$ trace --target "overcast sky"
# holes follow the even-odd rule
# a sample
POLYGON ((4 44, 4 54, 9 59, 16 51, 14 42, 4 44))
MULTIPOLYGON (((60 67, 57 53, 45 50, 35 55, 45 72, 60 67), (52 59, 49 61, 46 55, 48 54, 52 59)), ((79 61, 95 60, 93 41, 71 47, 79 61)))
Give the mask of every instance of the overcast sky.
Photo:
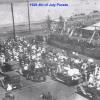
MULTIPOLYGON (((100 0, 38 0, 39 1, 37 2, 37 0, 35 0, 36 3, 67 3, 70 6, 60 7, 34 7, 30 6, 30 13, 31 21, 40 21, 46 19, 47 16, 49 15, 52 19, 56 19, 57 18, 61 15, 65 17, 69 17, 73 15, 73 14, 84 13, 88 13, 94 10, 100 10, 100 0)), ((21 2, 17 3, 13 1, 21 1, 19 0, 12 0, 14 3, 14 11, 15 23, 18 24, 22 23, 27 22, 27 6, 25 2, 21 2)), ((8 0, 0 0, 0 26, 5 25, 9 25, 7 24, 11 25, 12 24, 12 20, 11 13, 10 4, 8 3, 6 4, 1 2, 8 2, 8 0)), ((24 1, 26 0, 21 0, 24 1)))

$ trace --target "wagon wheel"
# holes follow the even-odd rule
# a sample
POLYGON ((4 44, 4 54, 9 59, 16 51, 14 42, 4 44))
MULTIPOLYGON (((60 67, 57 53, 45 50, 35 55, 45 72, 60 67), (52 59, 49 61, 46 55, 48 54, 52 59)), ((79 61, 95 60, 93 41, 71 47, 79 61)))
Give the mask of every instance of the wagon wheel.
POLYGON ((39 79, 41 81, 43 81, 43 76, 40 76, 39 79))
POLYGON ((36 79, 37 81, 41 81, 42 77, 43 76, 37 75, 36 79))
POLYGON ((1 83, 0 85, 5 89, 6 88, 4 82, 4 80, 1 80, 0 84, 1 83))
POLYGON ((29 74, 26 75, 26 80, 29 80, 29 74))
POLYGON ((24 84, 20 82, 19 87, 20 88, 21 88, 25 85, 24 84))
POLYGON ((31 79, 31 74, 29 72, 26 76, 26 79, 29 80, 31 79))
POLYGON ((87 93, 87 96, 90 98, 92 98, 92 95, 89 93, 87 93))
POLYGON ((34 81, 34 75, 31 75, 31 81, 34 81))
POLYGON ((81 92, 81 90, 79 86, 77 88, 77 92, 81 92))
POLYGON ((46 81, 46 77, 44 76, 43 75, 43 80, 46 81))

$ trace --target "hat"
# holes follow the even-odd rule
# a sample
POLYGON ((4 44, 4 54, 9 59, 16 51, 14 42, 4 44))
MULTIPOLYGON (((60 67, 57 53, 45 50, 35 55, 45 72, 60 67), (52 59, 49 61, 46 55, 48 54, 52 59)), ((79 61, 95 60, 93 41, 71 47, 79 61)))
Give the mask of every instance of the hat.
POLYGON ((89 60, 88 58, 88 62, 93 63, 94 61, 94 60, 90 58, 89 60))

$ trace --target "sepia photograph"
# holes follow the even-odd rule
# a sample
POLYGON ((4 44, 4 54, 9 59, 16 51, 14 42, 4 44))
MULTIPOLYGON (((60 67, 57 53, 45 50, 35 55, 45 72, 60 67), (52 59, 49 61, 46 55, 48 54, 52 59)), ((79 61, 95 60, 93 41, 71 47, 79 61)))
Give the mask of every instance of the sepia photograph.
POLYGON ((100 100, 100 1, 98 0, 0 0, 0 100, 100 100))

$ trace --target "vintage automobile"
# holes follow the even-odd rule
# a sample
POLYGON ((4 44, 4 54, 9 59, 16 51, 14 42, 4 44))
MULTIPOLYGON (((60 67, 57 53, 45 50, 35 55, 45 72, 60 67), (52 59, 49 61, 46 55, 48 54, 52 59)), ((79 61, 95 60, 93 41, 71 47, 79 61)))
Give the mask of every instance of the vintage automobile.
POLYGON ((20 81, 20 76, 17 72, 13 71, 8 71, 10 72, 0 73, 1 78, 0 79, 0 80, 2 87, 8 91, 11 91, 12 90, 21 88, 22 85, 20 81))
MULTIPOLYGON (((69 86, 77 85, 79 83, 79 79, 73 80, 71 76, 66 75, 62 73, 57 73, 55 77, 55 79, 69 86)), ((75 75, 74 77, 76 77, 75 75)))
POLYGON ((2 64, 1 69, 3 73, 11 71, 16 71, 20 68, 19 67, 18 63, 13 61, 14 62, 7 62, 3 63, 3 66, 2 64))
POLYGON ((3 73, 6 72, 12 71, 12 66, 10 64, 6 63, 4 63, 1 67, 1 69, 3 73))
POLYGON ((82 96, 90 100, 100 100, 100 90, 97 90, 96 87, 88 87, 87 85, 85 86, 78 86, 77 89, 77 93, 82 96))
POLYGON ((79 83, 83 81, 81 79, 82 77, 80 73, 72 73, 75 71, 72 71, 76 69, 71 69, 70 71, 66 71, 58 72, 53 76, 54 79, 59 81, 69 86, 71 86, 79 84, 79 83))

